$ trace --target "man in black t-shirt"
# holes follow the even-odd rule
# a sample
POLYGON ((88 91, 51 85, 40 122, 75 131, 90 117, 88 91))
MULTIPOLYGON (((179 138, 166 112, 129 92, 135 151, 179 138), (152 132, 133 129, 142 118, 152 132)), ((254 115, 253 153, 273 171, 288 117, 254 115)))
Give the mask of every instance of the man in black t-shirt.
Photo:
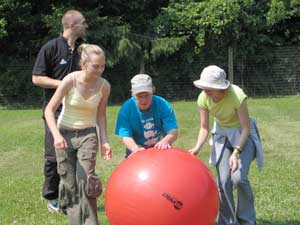
MULTIPOLYGON (((63 15, 62 19, 63 33, 61 36, 51 40, 42 47, 37 57, 32 74, 32 81, 34 85, 44 88, 44 104, 43 111, 63 78, 69 73, 81 69, 79 64, 80 58, 77 49, 81 42, 81 38, 85 36, 87 27, 86 21, 83 15, 79 11, 73 10, 69 10, 63 15)), ((44 170, 45 180, 43 188, 43 195, 47 200, 47 206, 49 211, 54 212, 60 211, 60 207, 58 201, 58 188, 60 179, 57 170, 57 164, 53 139, 52 135, 45 121, 44 120, 45 128, 45 161, 44 170)), ((55 115, 57 119, 61 110, 60 106, 55 115)))

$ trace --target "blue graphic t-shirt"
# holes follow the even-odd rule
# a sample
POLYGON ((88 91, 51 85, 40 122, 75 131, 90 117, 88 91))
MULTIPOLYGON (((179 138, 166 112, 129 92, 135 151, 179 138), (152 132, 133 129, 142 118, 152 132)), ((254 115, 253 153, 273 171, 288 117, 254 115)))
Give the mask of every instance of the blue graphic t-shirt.
POLYGON ((139 110, 135 97, 132 97, 125 102, 121 108, 119 112, 116 126, 115 130, 115 134, 124 137, 132 137, 138 145, 145 147, 145 148, 152 147, 164 137, 166 133, 173 129, 177 129, 178 127, 174 112, 171 106, 164 98, 154 95, 153 95, 152 99, 152 103, 150 108, 147 112, 143 112, 139 110))

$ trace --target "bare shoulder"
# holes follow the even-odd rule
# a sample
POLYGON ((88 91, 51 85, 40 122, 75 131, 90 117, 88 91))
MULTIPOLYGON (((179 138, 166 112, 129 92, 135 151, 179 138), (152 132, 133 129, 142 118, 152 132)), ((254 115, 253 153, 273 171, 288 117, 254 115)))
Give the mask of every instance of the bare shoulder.
POLYGON ((102 82, 101 83, 103 82, 103 92, 108 92, 109 94, 111 87, 111 86, 109 82, 104 78, 102 78, 102 82))
POLYGON ((73 80, 76 76, 78 73, 78 71, 70 73, 67 75, 66 75, 62 81, 62 84, 64 87, 71 88, 73 85, 74 80, 73 80))

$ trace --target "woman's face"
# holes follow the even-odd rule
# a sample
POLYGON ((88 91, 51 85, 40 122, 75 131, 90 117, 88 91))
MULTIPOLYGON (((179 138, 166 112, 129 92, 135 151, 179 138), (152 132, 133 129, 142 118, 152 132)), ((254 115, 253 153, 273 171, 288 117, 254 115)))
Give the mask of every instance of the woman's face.
POLYGON ((95 76, 96 77, 101 76, 105 69, 105 57, 102 55, 95 54, 91 54, 89 57, 88 61, 86 61, 86 71, 87 75, 95 76))
POLYGON ((206 95, 216 101, 218 101, 222 99, 225 95, 226 91, 224 90, 216 89, 206 88, 202 90, 206 93, 206 95))

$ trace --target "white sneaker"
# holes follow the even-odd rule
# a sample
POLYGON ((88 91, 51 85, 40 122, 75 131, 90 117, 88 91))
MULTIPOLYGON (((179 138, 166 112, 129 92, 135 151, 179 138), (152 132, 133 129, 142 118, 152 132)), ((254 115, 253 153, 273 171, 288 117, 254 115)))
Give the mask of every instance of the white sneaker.
POLYGON ((58 199, 54 199, 52 200, 48 200, 47 203, 47 207, 50 213, 51 212, 58 212, 60 211, 60 207, 59 204, 58 199))

